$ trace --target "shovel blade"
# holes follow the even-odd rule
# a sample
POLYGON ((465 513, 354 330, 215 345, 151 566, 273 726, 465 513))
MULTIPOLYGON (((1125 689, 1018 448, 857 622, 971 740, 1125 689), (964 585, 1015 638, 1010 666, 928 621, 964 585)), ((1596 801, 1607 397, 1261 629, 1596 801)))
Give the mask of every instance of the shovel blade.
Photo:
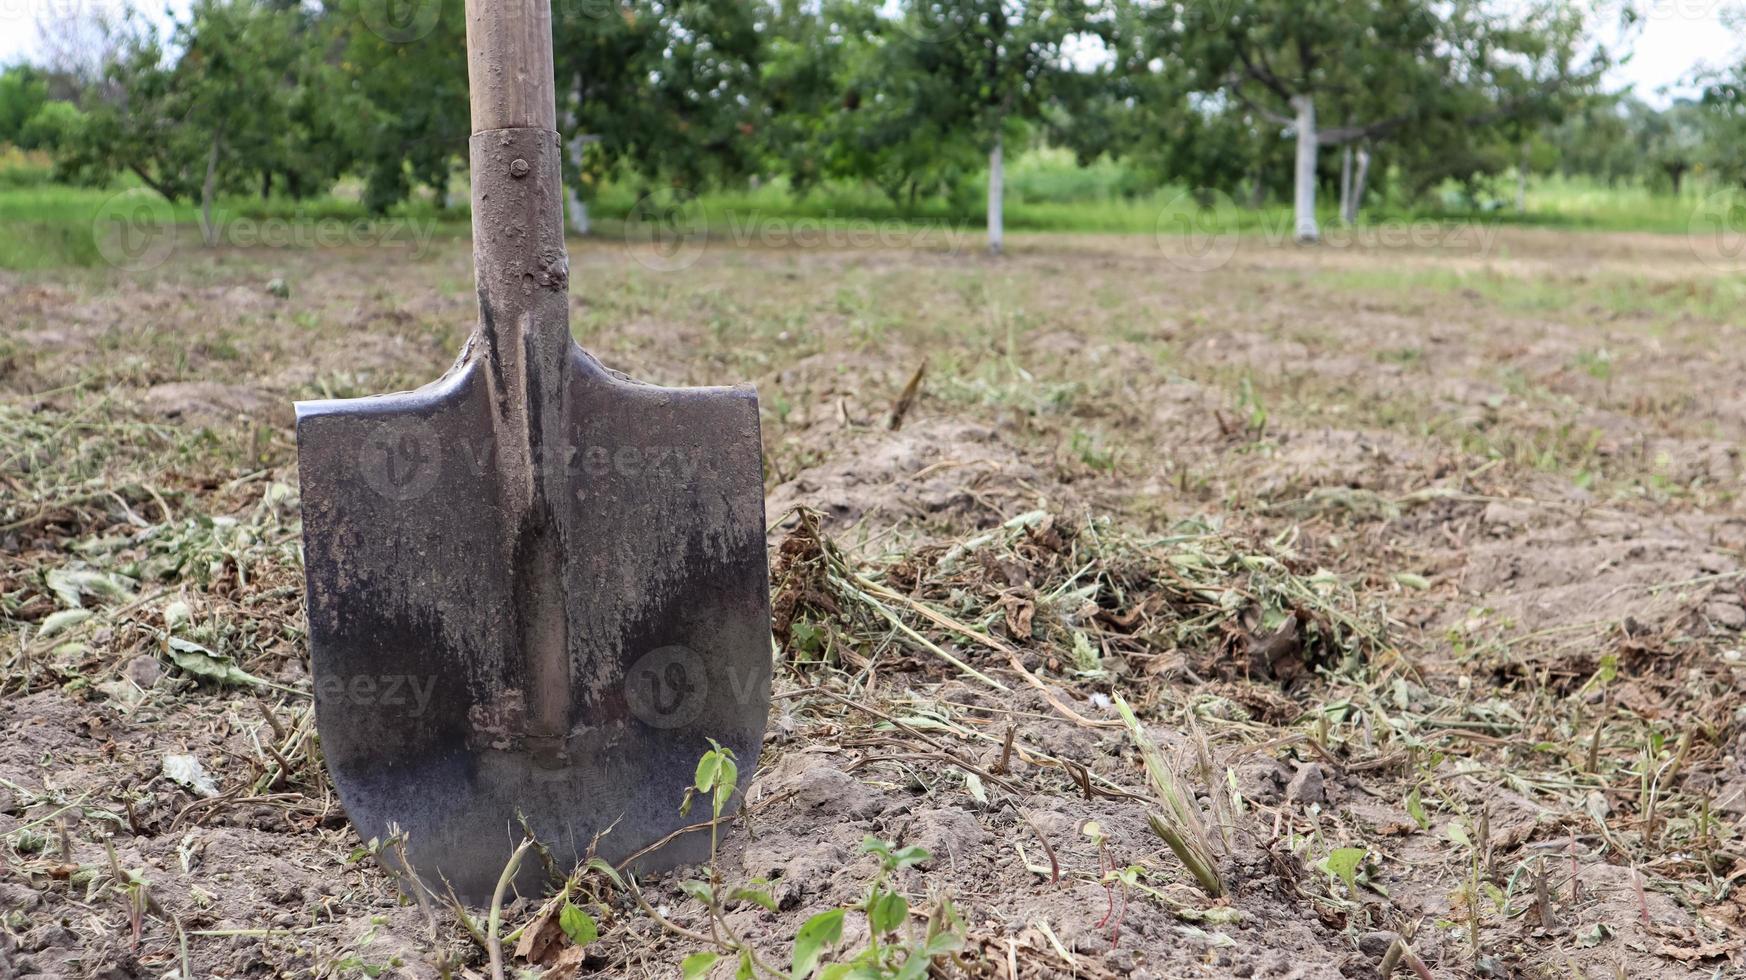
POLYGON ((465 902, 487 902, 514 848, 530 833, 550 853, 556 868, 529 856, 515 882, 527 892, 550 870, 565 874, 591 850, 615 864, 634 855, 645 872, 698 861, 708 855, 708 833, 671 834, 705 817, 678 812, 698 760, 713 739, 735 751, 750 781, 770 705, 771 653, 761 454, 756 396, 749 388, 669 389, 624 381, 575 348, 567 364, 563 445, 539 447, 535 466, 560 469, 565 494, 552 506, 567 543, 559 564, 568 653, 568 731, 560 758, 534 751, 522 738, 531 697, 542 698, 520 646, 517 529, 507 525, 499 467, 506 455, 494 428, 487 360, 465 361, 440 382, 414 392, 352 400, 299 403, 297 417, 315 710, 324 758, 349 816, 365 841, 405 833, 411 871, 439 891, 447 881, 465 902))

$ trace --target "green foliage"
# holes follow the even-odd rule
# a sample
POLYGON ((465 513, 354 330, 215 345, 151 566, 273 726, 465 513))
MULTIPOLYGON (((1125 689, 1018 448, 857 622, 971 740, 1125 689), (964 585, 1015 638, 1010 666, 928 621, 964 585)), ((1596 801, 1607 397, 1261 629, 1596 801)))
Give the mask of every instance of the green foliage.
POLYGON ((879 0, 842 0, 815 10, 785 3, 782 23, 785 37, 773 43, 763 78, 771 117, 769 151, 798 190, 807 190, 832 177, 872 182, 894 201, 915 201, 919 195, 961 191, 1000 137, 1015 145, 1049 113, 1068 111, 1087 91, 1065 50, 1071 41, 1094 36, 1108 23, 1101 0, 966 0, 890 3, 879 0))
POLYGON ((344 89, 327 60, 319 25, 296 8, 280 8, 239 0, 198 0, 165 39, 154 24, 133 18, 116 30, 116 54, 106 67, 103 83, 87 94, 84 119, 62 138, 57 150, 64 175, 99 184, 126 172, 174 202, 223 190, 268 189, 280 178, 293 195, 326 189, 350 160, 338 129, 347 112, 336 94, 344 89))
POLYGON ((805 980, 815 973, 825 953, 840 941, 845 917, 845 910, 837 908, 813 916, 798 930, 794 944, 790 976, 795 980, 805 980))
POLYGON ((24 148, 34 148, 24 144, 21 139, 25 126, 48 102, 47 84, 38 71, 28 66, 20 65, 7 68, 0 72, 0 143, 11 143, 24 148))
POLYGON ((1369 854, 1364 848, 1340 848, 1331 852, 1321 865, 1331 875, 1346 884, 1349 895, 1356 896, 1357 887, 1356 874, 1369 854))
POLYGON ((73 103, 65 101, 51 101, 43 104, 28 118, 20 129, 15 141, 21 148, 34 150, 57 151, 74 139, 85 122, 85 116, 73 103))
POLYGON ((578 947, 585 946, 595 941, 599 937, 598 925, 589 914, 573 904, 566 902, 559 913, 559 926, 568 939, 578 947))
MULTIPOLYGON (((1516 165, 1528 132, 1557 118, 1595 85, 1609 63, 1604 48, 1587 46, 1586 23, 1578 11, 1556 2, 1508 12, 1478 0, 1398 0, 1377 4, 1298 3, 1293 0, 1253 0, 1216 4, 1180 1, 1125 5, 1116 37, 1118 82, 1062 134, 1084 157, 1105 151, 1132 154, 1148 169, 1170 179, 1233 194, 1243 191, 1252 200, 1290 185, 1296 102, 1305 98, 1316 106, 1318 146, 1365 144, 1378 159, 1371 165, 1378 175, 1391 173, 1408 196, 1421 196, 1449 179, 1470 182, 1516 165)), ((1324 158, 1319 180, 1334 180, 1339 162, 1324 158)))
MULTIPOLYGON (((925 977, 936 959, 962 949, 964 926, 951 903, 941 899, 922 930, 909 929, 910 900, 889 883, 894 874, 929 863, 931 854, 918 846, 900 848, 871 836, 863 841, 862 852, 878 858, 878 870, 857 908, 868 920, 868 946, 839 961, 826 963, 832 951, 842 940, 848 908, 830 908, 811 917, 796 934, 787 977, 791 980, 834 980, 896 978, 915 980, 925 977)), ((723 915, 727 902, 748 902, 775 913, 777 906, 760 881, 728 886, 715 866, 714 824, 707 878, 682 882, 682 891, 705 907, 712 923, 710 933, 718 949, 691 954, 681 963, 681 976, 700 979, 725 959, 736 963, 735 977, 784 977, 743 941, 723 915)), ((688 810, 698 793, 709 797, 717 821, 737 788, 738 768, 732 751, 711 740, 711 748, 700 758, 681 810, 688 810)), ((638 897, 639 904, 652 916, 661 916, 638 897)), ((567 934, 571 927, 560 918, 567 934)))

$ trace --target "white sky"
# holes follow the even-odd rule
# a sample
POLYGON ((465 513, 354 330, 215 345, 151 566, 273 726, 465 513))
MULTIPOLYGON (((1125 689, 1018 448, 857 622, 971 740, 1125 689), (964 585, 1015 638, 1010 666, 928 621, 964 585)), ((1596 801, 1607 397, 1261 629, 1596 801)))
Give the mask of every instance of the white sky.
MULTIPOLYGON (((1671 97, 1695 91, 1681 82, 1699 63, 1722 64, 1746 45, 1723 24, 1723 11, 1746 7, 1746 0, 1634 0, 1644 20, 1633 42, 1630 61, 1613 72, 1610 87, 1635 86, 1638 95, 1653 104, 1662 105, 1671 97)), ((38 52, 38 22, 44 17, 64 16, 67 12, 94 9, 118 10, 126 0, 0 0, 0 64, 33 57, 38 52)), ((178 11, 185 10, 189 0, 139 0, 138 6, 168 20, 161 12, 166 5, 178 11)), ((1628 0, 1590 0, 1604 11, 1601 20, 1613 21, 1611 13, 1628 0)))

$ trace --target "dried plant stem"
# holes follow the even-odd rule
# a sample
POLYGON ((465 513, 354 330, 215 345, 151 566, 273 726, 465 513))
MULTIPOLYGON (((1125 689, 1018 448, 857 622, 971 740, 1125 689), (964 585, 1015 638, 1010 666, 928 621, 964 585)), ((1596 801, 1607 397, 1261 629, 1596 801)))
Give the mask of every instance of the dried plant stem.
POLYGON ((1115 704, 1135 744, 1140 750, 1151 785, 1162 810, 1148 814, 1148 824, 1186 866, 1209 897, 1221 897, 1226 891, 1217 870, 1217 860, 1201 815, 1192 796, 1185 791, 1129 705, 1118 694, 1115 704))
POLYGON ((494 891, 489 913, 486 938, 493 980, 504 980, 504 958, 500 936, 503 900, 517 872, 525 854, 534 842, 532 838, 526 838, 512 854, 501 875, 494 891))

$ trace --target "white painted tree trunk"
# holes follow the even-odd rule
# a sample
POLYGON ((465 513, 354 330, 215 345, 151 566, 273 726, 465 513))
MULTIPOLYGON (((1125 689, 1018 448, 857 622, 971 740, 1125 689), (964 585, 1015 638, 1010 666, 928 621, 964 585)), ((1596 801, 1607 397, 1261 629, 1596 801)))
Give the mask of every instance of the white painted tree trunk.
POLYGON ((1340 185, 1340 214, 1342 224, 1348 227, 1352 225, 1353 160, 1354 153, 1352 145, 1348 143, 1343 146, 1340 185))
POLYGON ((1521 147, 1519 163, 1517 173, 1517 183, 1515 205, 1515 211, 1519 214, 1525 213, 1529 163, 1528 146, 1525 141, 1521 147))
POLYGON ((216 186, 216 172, 221 149, 222 137, 216 132, 211 141, 201 193, 201 221, 203 242, 208 248, 218 245, 218 232, 213 215, 216 186))
POLYGON ((579 134, 571 140, 569 147, 570 162, 577 172, 572 180, 565 183, 566 211, 571 232, 580 236, 590 235, 591 225, 587 202, 580 195, 579 187, 581 180, 580 170, 585 139, 579 134))
POLYGON ((1351 185, 1351 192, 1342 215, 1344 223, 1349 226, 1355 224, 1361 207, 1365 191, 1370 160, 1370 154, 1367 148, 1360 147, 1355 152, 1356 166, 1351 185))
POLYGON ((988 244, 990 255, 1001 255, 1004 245, 1004 134, 997 134, 990 154, 987 213, 988 244))
POLYGON ((1294 130, 1296 145, 1295 198, 1296 239, 1302 243, 1313 243, 1319 241, 1319 230, 1316 219, 1317 133, 1314 99, 1309 95, 1293 96, 1292 102, 1297 115, 1294 130))
POLYGON ((580 236, 590 235, 591 225, 587 202, 580 195, 575 186, 571 184, 565 188, 568 223, 571 233, 580 236))

